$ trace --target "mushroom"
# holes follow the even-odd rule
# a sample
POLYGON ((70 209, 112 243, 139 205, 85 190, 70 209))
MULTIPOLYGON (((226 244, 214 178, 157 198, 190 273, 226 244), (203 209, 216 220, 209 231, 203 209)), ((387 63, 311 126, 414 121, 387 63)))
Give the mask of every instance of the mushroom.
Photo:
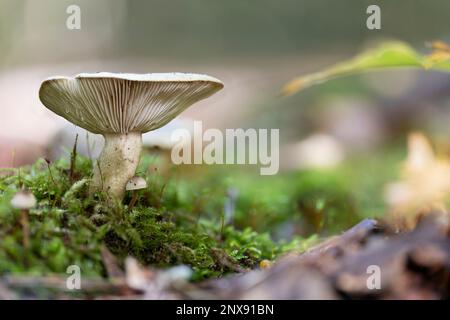
POLYGON ((23 245, 26 250, 29 246, 29 221, 28 216, 29 210, 36 206, 36 199, 34 195, 30 191, 26 190, 21 190, 16 193, 13 197, 10 202, 12 207, 21 211, 20 222, 22 226, 23 232, 23 245))
POLYGON ((35 207, 36 205, 36 199, 34 195, 29 191, 25 190, 21 190, 16 193, 11 200, 11 206, 16 209, 23 210, 28 210, 35 207))
POLYGON ((133 191, 132 199, 131 200, 129 205, 129 209, 131 210, 136 202, 138 194, 137 191, 143 189, 145 189, 147 186, 146 180, 144 178, 137 176, 135 176, 127 182, 126 187, 126 191, 133 191))
POLYGON ((71 122, 93 133, 102 134, 105 140, 105 145, 95 166, 90 193, 101 190, 120 200, 123 198, 126 183, 135 175, 142 147, 142 134, 164 126, 192 104, 209 96, 223 88, 222 81, 206 75, 177 73, 131 74, 119 74, 102 72, 91 74, 80 74, 72 78, 64 77, 55 77, 45 80, 41 85, 39 93, 40 100, 47 108, 71 122))

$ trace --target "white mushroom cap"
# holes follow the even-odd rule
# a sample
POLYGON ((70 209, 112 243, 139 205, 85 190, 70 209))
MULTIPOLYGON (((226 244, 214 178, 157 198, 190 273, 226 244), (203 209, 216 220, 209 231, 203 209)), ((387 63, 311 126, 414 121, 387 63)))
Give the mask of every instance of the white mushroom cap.
POLYGON ((134 190, 138 190, 146 188, 147 186, 146 180, 144 178, 137 176, 135 176, 127 182, 126 186, 126 190, 129 191, 134 190))
POLYGON ((83 73, 72 78, 68 77, 53 77, 46 80, 42 83, 39 93, 40 100, 46 107, 67 120, 93 133, 103 134, 108 133, 148 132, 163 126, 195 102, 208 97, 222 88, 223 84, 220 80, 206 75, 178 73, 128 74, 100 72, 91 74, 83 73))
POLYGON ((18 192, 17 192, 11 200, 11 204, 13 208, 23 210, 27 210, 35 207, 36 205, 36 199, 34 195, 29 191, 22 190, 18 192))

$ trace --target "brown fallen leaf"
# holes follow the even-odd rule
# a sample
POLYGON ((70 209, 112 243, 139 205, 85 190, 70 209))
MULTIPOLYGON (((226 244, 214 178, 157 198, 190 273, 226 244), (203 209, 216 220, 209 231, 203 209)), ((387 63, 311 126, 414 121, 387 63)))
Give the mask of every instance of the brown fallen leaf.
POLYGON ((408 155, 402 167, 400 180, 391 183, 386 186, 385 195, 385 199, 389 207, 390 217, 399 228, 404 228, 411 229, 415 226, 420 215, 427 214, 428 212, 437 211, 443 212, 443 215, 448 222, 448 215, 445 205, 450 198, 450 159, 436 156, 430 142, 422 133, 414 132, 409 135, 408 140, 408 155))

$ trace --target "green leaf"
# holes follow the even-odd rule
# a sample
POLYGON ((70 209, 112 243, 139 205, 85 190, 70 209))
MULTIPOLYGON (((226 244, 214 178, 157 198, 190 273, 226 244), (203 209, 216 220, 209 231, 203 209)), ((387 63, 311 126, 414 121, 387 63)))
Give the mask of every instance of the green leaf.
POLYGON ((286 84, 282 90, 282 95, 291 95, 300 91, 313 85, 322 83, 335 78, 366 72, 392 68, 411 68, 428 69, 445 72, 450 72, 450 48, 444 43, 437 41, 432 43, 433 52, 428 55, 421 55, 406 43, 397 41, 395 42, 385 42, 374 48, 366 51, 345 62, 339 63, 324 70, 314 73, 297 77, 286 84))

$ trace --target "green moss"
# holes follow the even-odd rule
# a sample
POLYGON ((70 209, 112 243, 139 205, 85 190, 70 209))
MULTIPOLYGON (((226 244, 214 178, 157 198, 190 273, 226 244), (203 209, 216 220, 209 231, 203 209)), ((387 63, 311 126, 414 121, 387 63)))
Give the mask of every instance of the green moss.
POLYGON ((51 164, 41 159, 31 166, 0 177, 0 274, 13 273, 24 273, 38 275, 53 273, 64 273, 69 265, 78 264, 85 276, 106 275, 100 252, 102 245, 106 245, 121 263, 127 255, 135 256, 142 264, 164 267, 185 263, 194 269, 194 280, 255 267, 261 259, 273 259, 283 252, 283 247, 272 241, 268 233, 255 233, 249 227, 239 230, 232 226, 222 226, 222 209, 220 204, 225 198, 219 193, 212 195, 212 188, 193 188, 188 179, 164 178, 156 172, 149 173, 145 170, 153 157, 146 156, 142 161, 140 172, 144 172, 148 180, 148 188, 139 193, 137 204, 130 211, 126 205, 130 200, 130 194, 124 200, 124 205, 118 204, 112 208, 102 204, 102 195, 89 196, 87 191, 91 172, 91 162, 85 158, 77 157, 71 180, 69 161, 61 160, 51 164), (12 196, 22 187, 31 190, 38 200, 38 206, 29 212, 30 234, 30 246, 26 250, 22 244, 23 234, 18 211, 9 206, 12 196))
POLYGON ((396 166, 402 157, 401 153, 386 152, 386 156, 369 157, 353 160, 333 170, 321 171, 302 171, 271 176, 258 176, 241 168, 205 167, 174 168, 168 173, 163 174, 153 170, 155 161, 162 160, 147 154, 142 157, 138 174, 147 178, 148 188, 139 192, 135 206, 130 210, 127 205, 131 199, 131 194, 126 194, 124 202, 113 207, 103 205, 104 194, 88 195, 91 161, 78 156, 72 171, 70 161, 62 160, 48 164, 43 158, 30 167, 0 172, 0 274, 19 273, 42 275, 53 273, 64 273, 69 265, 78 264, 86 276, 106 276, 100 249, 106 245, 122 265, 125 256, 135 256, 142 264, 166 268, 178 264, 188 264, 194 271, 193 279, 198 280, 253 268, 263 259, 273 260, 285 252, 293 250, 302 251, 323 236, 337 233, 349 227, 360 219, 384 211, 382 203, 382 185, 394 177, 396 166), (38 206, 29 212, 30 246, 26 251, 22 245, 23 235, 19 212, 10 206, 11 197, 22 187, 31 190, 38 200, 38 206), (233 221, 225 221, 224 207, 230 188, 238 190, 233 221))

